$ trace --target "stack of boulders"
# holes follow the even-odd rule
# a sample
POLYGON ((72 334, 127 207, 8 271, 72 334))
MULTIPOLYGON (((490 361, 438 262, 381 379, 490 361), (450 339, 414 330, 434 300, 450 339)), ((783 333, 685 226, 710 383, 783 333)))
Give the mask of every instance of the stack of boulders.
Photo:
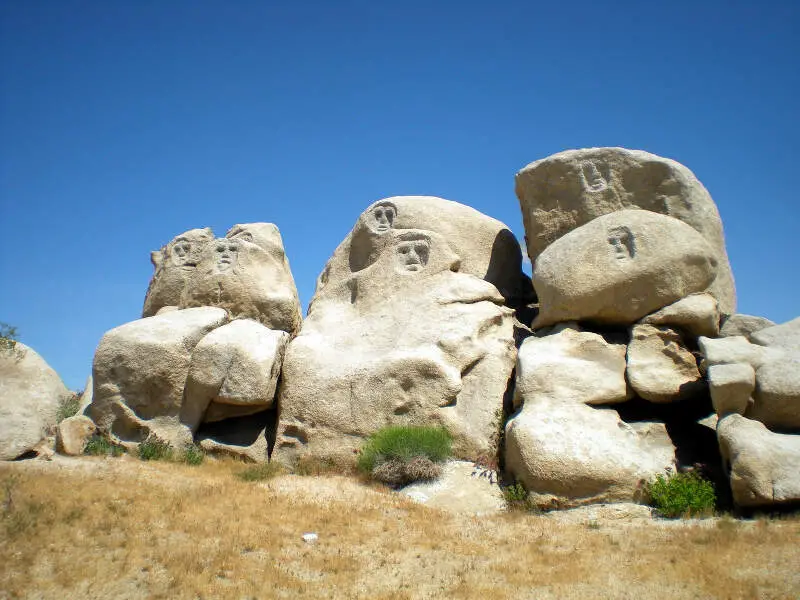
POLYGON ((93 397, 88 412, 100 430, 117 443, 131 448, 152 435, 179 448, 195 441, 207 450, 232 453, 264 462, 268 456, 268 429, 274 429, 276 388, 287 343, 301 324, 300 303, 277 226, 267 223, 235 225, 224 238, 214 238, 210 229, 194 229, 181 234, 151 256, 155 271, 144 302, 143 318, 108 331, 97 348, 93 368, 93 397))
MULTIPOLYGON (((532 280, 523 273, 519 243, 506 225, 457 202, 434 197, 402 196, 377 201, 365 209, 324 267, 304 321, 278 228, 268 223, 237 225, 219 239, 208 229, 187 230, 151 256, 155 270, 140 319, 106 332, 96 351, 91 382, 79 416, 61 426, 59 449, 72 454, 94 427, 117 443, 132 447, 153 435, 178 447, 195 442, 210 451, 234 453, 256 461, 275 460, 291 467, 306 459, 352 465, 365 439, 386 425, 440 425, 451 431, 457 458, 500 465, 508 478, 522 483, 534 503, 545 508, 645 499, 647 482, 680 469, 700 469, 726 487, 739 506, 760 506, 800 501, 800 319, 778 326, 764 319, 736 314, 736 296, 719 213, 707 190, 684 165, 644 152, 611 147, 563 152, 530 164, 517 174, 516 183, 533 271, 532 280)), ((31 447, 28 439, 3 455, 7 457, 31 447)), ((48 416, 35 424, 40 430, 53 420, 48 416)))

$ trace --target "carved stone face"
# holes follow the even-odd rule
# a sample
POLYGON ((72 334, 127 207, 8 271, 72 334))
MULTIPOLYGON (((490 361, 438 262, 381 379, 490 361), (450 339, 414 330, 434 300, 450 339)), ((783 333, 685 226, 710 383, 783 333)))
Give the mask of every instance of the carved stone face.
POLYGON ((396 250, 401 269, 412 272, 420 271, 427 265, 430 251, 430 241, 423 239, 410 240, 400 241, 397 246, 396 250))
POLYGON ((377 205, 372 211, 372 225, 375 231, 379 233, 383 233, 391 229, 397 213, 396 208, 391 204, 387 203, 377 205))
POLYGON ((629 259, 634 257, 636 252, 633 234, 628 227, 621 226, 610 229, 608 233, 608 242, 613 248, 615 258, 619 260, 629 259))
POLYGON ((591 161, 585 161, 581 163, 581 175, 585 188, 590 192, 599 192, 605 190, 608 186, 608 184, 597 165, 591 161))
POLYGON ((172 259, 173 265, 179 267, 192 267, 196 265, 196 262, 192 260, 192 243, 188 240, 184 238, 179 238, 174 244, 171 249, 172 259))
POLYGON ((216 266, 219 271, 226 271, 230 269, 235 265, 238 256, 239 248, 238 242, 222 239, 216 242, 215 252, 216 256, 216 266))

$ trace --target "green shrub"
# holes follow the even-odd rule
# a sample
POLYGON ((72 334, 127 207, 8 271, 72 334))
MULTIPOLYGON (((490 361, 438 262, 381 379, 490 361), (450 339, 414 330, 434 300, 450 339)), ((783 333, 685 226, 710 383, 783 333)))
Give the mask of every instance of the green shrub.
POLYGON ((84 450, 84 454, 96 456, 120 456, 125 452, 124 448, 118 445, 114 444, 106 438, 100 435, 93 435, 88 441, 84 450))
POLYGON ((71 392, 70 395, 64 398, 60 401, 57 413, 57 422, 59 423, 65 419, 76 415, 80 407, 80 401, 82 393, 78 392, 71 392))
POLYGON ((518 482, 504 487, 502 490, 504 498, 507 504, 512 505, 526 502, 528 496, 527 492, 522 484, 518 482))
POLYGON ((435 479, 442 470, 438 464, 450 457, 452 452, 452 436, 442 427, 433 427, 390 426, 380 430, 369 438, 360 452, 358 463, 359 470, 379 480, 392 485, 400 485, 414 481, 435 479))
POLYGON ((18 336, 16 328, 0 321, 0 353, 6 354, 12 357, 16 360, 21 360, 25 355, 25 351, 17 347, 18 336))
POLYGON ((139 444, 137 452, 139 458, 144 461, 153 460, 170 460, 173 456, 173 448, 169 443, 160 439, 153 435, 151 435, 139 444))
POLYGON ((237 473, 237 477, 245 481, 261 481, 269 479, 282 474, 286 471, 279 463, 268 462, 270 463, 259 463, 251 466, 237 473))
POLYGON ((186 444, 182 457, 183 462, 190 465, 195 466, 202 464, 205 458, 205 453, 201 448, 194 444, 186 444))
POLYGON ((713 484, 695 472, 679 473, 667 477, 660 475, 648 485, 647 490, 650 500, 650 504, 663 516, 670 518, 700 516, 712 514, 716 498, 713 484))

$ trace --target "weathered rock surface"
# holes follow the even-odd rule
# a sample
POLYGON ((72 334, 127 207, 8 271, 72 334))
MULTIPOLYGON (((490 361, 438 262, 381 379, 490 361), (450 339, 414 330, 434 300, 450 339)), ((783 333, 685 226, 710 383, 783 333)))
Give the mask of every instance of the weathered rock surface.
POLYGON ((418 482, 402 488, 401 492, 416 501, 431 507, 453 512, 479 515, 503 511, 505 507, 504 497, 495 476, 479 469, 473 463, 462 461, 448 461, 444 466, 442 474, 434 482, 418 482))
POLYGON ((663 423, 641 423, 627 424, 620 419, 617 412, 609 408, 596 408, 577 402, 538 398, 525 401, 522 411, 510 420, 506 427, 506 470, 528 490, 531 501, 542 508, 567 508, 587 504, 609 502, 627 502, 641 500, 645 483, 675 467, 675 450, 663 423))
POLYGON ((139 442, 152 433, 178 446, 192 439, 186 428, 180 425, 179 418, 193 349, 205 335, 228 321, 227 313, 222 308, 204 307, 171 312, 131 322, 111 330, 103 336, 95 354, 93 366, 94 394, 89 414, 100 430, 123 442, 139 442))
POLYGON ((90 418, 80 414, 62 420, 57 426, 56 445, 56 450, 61 454, 72 456, 77 456, 82 455, 87 443, 91 437, 96 431, 96 426, 90 418))
POLYGON ((539 255, 534 266, 533 284, 540 303, 540 312, 533 324, 536 328, 564 321, 583 320, 613 324, 632 324, 647 315, 693 293, 704 292, 714 280, 717 270, 717 261, 710 246, 696 230, 677 219, 642 210, 624 210, 600 217, 568 233, 553 243, 539 255))
POLYGON ((661 403, 678 401, 700 396, 706 389, 706 384, 699 371, 695 357, 685 346, 682 336, 676 331, 667 327, 640 324, 633 327, 631 331, 631 340, 627 349, 627 378, 632 388, 640 397, 652 402, 661 403))
POLYGON ((515 358, 512 314, 498 288, 481 277, 493 278, 511 294, 525 285, 521 271, 508 273, 508 264, 520 266, 519 249, 506 244, 504 225, 475 211, 437 198, 395 198, 371 205, 325 267, 300 334, 290 343, 285 356, 279 400, 280 416, 274 457, 289 465, 305 454, 352 462, 365 437, 386 425, 444 425, 454 436, 457 455, 469 458, 496 451, 499 415, 515 358), (434 228, 452 232, 454 245, 434 228), (495 273, 494 264, 507 265, 495 273))
POLYGON ((708 192, 689 169, 677 162, 642 151, 619 148, 592 148, 561 152, 530 164, 516 175, 516 192, 520 202, 526 234, 529 258, 534 262, 548 246, 566 234, 598 217, 620 210, 638 208, 676 218, 691 226, 708 242, 719 265, 719 273, 710 290, 719 302, 721 313, 728 314, 735 312, 736 299, 733 279, 726 252, 722 225, 718 211, 708 192))
POLYGON ((763 423, 773 430, 780 431, 800 430, 800 353, 784 349, 779 346, 768 347, 749 343, 743 336, 716 339, 701 337, 698 341, 709 368, 715 365, 736 364, 750 365, 755 371, 756 385, 744 416, 763 423))
POLYGON ((299 299, 278 228, 270 223, 235 224, 224 238, 215 239, 210 229, 195 229, 180 235, 160 250, 150 255, 156 270, 146 296, 143 317, 152 316, 180 308, 214 306, 223 308, 234 318, 248 318, 256 320, 272 329, 294 332, 300 327, 301 319, 299 299))
POLYGON ((12 460, 32 450, 56 424, 56 420, 59 404, 70 395, 57 373, 31 348, 18 342, 13 349, 0 349, 0 460, 12 460))
POLYGON ((719 335, 723 337, 742 336, 750 340, 750 336, 754 333, 761 330, 775 325, 775 323, 765 318, 737 313, 732 315, 724 320, 719 335))
POLYGON ((750 338, 753 343, 772 348, 776 348, 788 351, 794 353, 800 354, 800 317, 799 317, 785 323, 768 327, 752 333, 750 338))
POLYGON ((523 399, 543 397, 593 404, 607 404, 623 402, 631 397, 625 379, 625 344, 610 344, 601 336, 592 332, 579 331, 574 325, 561 327, 549 335, 542 337, 530 337, 525 340, 518 351, 514 404, 519 407, 523 399))
POLYGON ((392 230, 424 230, 433 232, 445 239, 455 258, 454 270, 464 274, 473 275, 494 285, 510 305, 524 304, 532 295, 530 280, 521 271, 522 259, 517 239, 506 225, 472 208, 456 202, 436 197, 424 196, 400 196, 383 199, 374 203, 363 212, 352 231, 338 247, 320 275, 313 302, 323 301, 331 295, 340 296, 342 284, 346 286, 353 276, 374 263, 393 237, 384 235, 392 230))
POLYGON ((720 416, 724 416, 730 413, 744 415, 752 402, 751 396, 755 388, 755 371, 750 364, 743 363, 721 364, 710 366, 707 371, 707 379, 709 383, 710 392, 715 413, 720 416))
POLYGON ((181 421, 195 432, 202 421, 211 422, 258 412, 272 407, 285 349, 290 337, 288 333, 269 329, 254 320, 236 320, 214 330, 203 338, 193 350, 184 399, 181 411, 181 421))
POLYGON ((800 501, 800 435, 790 435, 771 432, 762 424, 735 414, 730 414, 719 420, 717 432, 722 455, 730 470, 730 480, 734 500, 737 505, 745 507, 767 506, 800 501))
POLYGON ((719 333, 719 326, 720 316, 716 299, 709 293, 693 294, 644 317, 641 321, 642 324, 661 325, 676 328, 695 337, 703 336, 716 337, 719 333))

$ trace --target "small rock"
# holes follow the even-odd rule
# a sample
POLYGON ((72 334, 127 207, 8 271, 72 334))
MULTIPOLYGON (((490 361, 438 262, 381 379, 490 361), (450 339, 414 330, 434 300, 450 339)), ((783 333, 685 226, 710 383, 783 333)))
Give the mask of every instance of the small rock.
POLYGON ((310 544, 316 542, 318 539, 318 534, 314 533, 305 533, 302 537, 303 541, 310 544))

